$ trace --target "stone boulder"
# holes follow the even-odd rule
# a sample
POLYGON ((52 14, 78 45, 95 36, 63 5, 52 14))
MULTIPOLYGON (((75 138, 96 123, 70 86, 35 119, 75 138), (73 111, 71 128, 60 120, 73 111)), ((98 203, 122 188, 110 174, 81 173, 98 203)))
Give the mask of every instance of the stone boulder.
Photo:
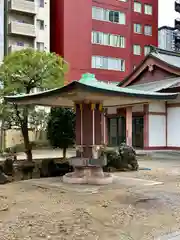
POLYGON ((105 153, 107 157, 107 165, 103 168, 105 172, 106 171, 118 170, 121 171, 137 171, 139 167, 136 156, 136 153, 133 147, 127 145, 123 143, 123 145, 122 143, 117 151, 113 150, 106 150, 105 153))
POLYGON ((131 146, 129 146, 124 143, 122 143, 119 148, 119 155, 121 156, 121 160, 124 166, 125 166, 129 169, 133 171, 137 171, 139 167, 136 155, 136 153, 133 147, 131 146))
POLYGON ((56 163, 53 159, 46 159, 42 161, 42 163, 40 171, 40 176, 43 177, 51 177, 62 176, 67 173, 73 171, 73 169, 69 164, 69 162, 56 163))
POLYGON ((14 160, 11 158, 6 158, 5 162, 4 160, 3 169, 4 173, 8 176, 13 176, 14 172, 14 165, 13 167, 14 160))
POLYGON ((118 153, 118 151, 110 150, 109 150, 105 151, 105 152, 107 159, 107 165, 103 168, 105 172, 106 171, 111 171, 115 169, 121 169, 122 164, 121 161, 121 157, 118 153))
POLYGON ((0 184, 5 184, 10 182, 7 175, 3 172, 3 168, 4 167, 0 166, 0 184))

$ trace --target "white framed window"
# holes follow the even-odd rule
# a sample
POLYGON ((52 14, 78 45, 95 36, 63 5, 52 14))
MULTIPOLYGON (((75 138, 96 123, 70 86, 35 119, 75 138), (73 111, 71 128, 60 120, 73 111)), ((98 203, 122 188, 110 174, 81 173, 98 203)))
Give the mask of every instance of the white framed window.
POLYGON ((136 44, 137 45, 133 45, 133 54, 136 55, 141 55, 141 46, 136 44))
POLYGON ((44 0, 38 0, 38 5, 40 8, 44 8, 44 0))
POLYGON ((145 56, 149 54, 151 49, 150 46, 144 46, 144 54, 145 56))
POLYGON ((92 7, 92 18, 98 20, 102 20, 103 22, 104 18, 104 9, 102 8, 96 7, 92 7))
POLYGON ((148 4, 145 4, 144 7, 144 13, 148 15, 152 15, 153 13, 153 9, 152 5, 148 4))
POLYGON ((92 56, 92 68, 101 69, 112 70, 119 71, 123 71, 124 73, 125 69, 125 60, 117 58, 106 57, 102 56, 92 56))
POLYGON ((92 32, 92 43, 99 44, 103 44, 103 33, 101 32, 92 32))
POLYGON ((42 20, 37 19, 37 28, 40 30, 44 30, 44 21, 42 20))
POLYGON ((142 4, 139 2, 134 1, 134 12, 136 12, 141 13, 142 11, 142 4))
POLYGON ((118 35, 105 33, 101 32, 93 31, 92 34, 92 43, 95 44, 99 44, 109 46, 123 48, 125 48, 125 37, 118 35))
POLYGON ((19 46, 24 46, 25 45, 24 42, 21 42, 20 41, 16 42, 16 45, 19 46))
POLYGON ((152 36, 152 26, 150 25, 145 25, 144 28, 144 34, 150 36, 152 36))
POLYGON ((110 46, 110 34, 104 33, 103 34, 103 45, 110 46))
POLYGON ((126 17, 125 13, 117 11, 110 10, 97 7, 93 6, 92 9, 92 19, 103 21, 111 22, 113 23, 124 24, 122 25, 126 24, 126 17))
POLYGON ((44 51, 44 42, 37 42, 36 44, 36 48, 40 51, 44 51))
POLYGON ((135 23, 134 26, 134 33, 136 33, 141 34, 142 32, 142 25, 140 24, 135 23))

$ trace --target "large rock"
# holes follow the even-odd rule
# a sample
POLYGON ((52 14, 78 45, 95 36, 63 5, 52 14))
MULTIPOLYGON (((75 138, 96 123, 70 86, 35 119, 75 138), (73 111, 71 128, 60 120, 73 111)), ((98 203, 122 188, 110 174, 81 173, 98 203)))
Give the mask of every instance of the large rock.
POLYGON ((124 143, 122 143, 119 148, 119 154, 121 157, 121 158, 123 165, 124 165, 129 169, 134 170, 132 171, 137 171, 139 167, 136 156, 136 153, 133 147, 131 146, 129 146, 124 143))
POLYGON ((105 151, 105 153, 107 157, 107 166, 104 167, 104 171, 110 171, 113 169, 126 171, 130 170, 131 171, 137 171, 139 166, 137 161, 135 149, 134 151, 133 147, 127 145, 123 143, 124 144, 121 144, 118 151, 110 150, 105 151))
POLYGON ((121 160, 121 156, 119 155, 117 151, 111 150, 107 150, 105 153, 107 157, 107 164, 104 168, 103 167, 104 171, 111 171, 113 169, 120 169, 122 166, 121 160))
POLYGON ((40 176, 43 177, 51 177, 62 176, 67 173, 73 171, 73 169, 69 164, 69 162, 55 163, 56 162, 52 159, 46 159, 42 161, 42 163, 40 171, 40 176))
POLYGON ((25 160, 27 161, 23 161, 19 162, 21 161, 18 162, 18 161, 14 163, 14 167, 17 175, 18 172, 21 173, 22 177, 21 175, 21 180, 29 179, 29 178, 31 179, 32 178, 32 174, 35 167, 35 162, 31 161, 29 161, 25 160))
POLYGON ((2 166, 0 166, 0 184, 5 184, 9 182, 8 176, 4 174, 2 166))
POLYGON ((5 174, 9 176, 13 176, 14 172, 13 162, 14 162, 12 158, 7 158, 4 162, 3 166, 3 170, 5 174))

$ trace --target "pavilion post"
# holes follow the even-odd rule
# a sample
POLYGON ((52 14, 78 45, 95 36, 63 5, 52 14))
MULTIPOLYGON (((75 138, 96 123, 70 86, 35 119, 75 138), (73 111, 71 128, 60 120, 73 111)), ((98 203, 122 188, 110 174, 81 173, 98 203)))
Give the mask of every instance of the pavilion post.
POLYGON ((92 146, 96 145, 95 144, 95 104, 92 104, 92 146))
POLYGON ((126 110, 126 144, 130 146, 132 146, 132 107, 127 107, 126 110))
MULTIPOLYGON (((81 148, 83 148, 83 107, 81 103, 80 105, 80 140, 81 148)), ((81 152, 81 158, 82 156, 82 150, 81 152)))

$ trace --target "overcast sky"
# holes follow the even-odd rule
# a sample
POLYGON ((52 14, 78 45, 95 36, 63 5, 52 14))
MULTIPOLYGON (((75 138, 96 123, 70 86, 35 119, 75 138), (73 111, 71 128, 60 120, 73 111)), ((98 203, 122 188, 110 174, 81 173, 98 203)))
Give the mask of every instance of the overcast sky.
POLYGON ((180 19, 180 13, 179 16, 177 15, 179 14, 174 11, 174 4, 175 0, 159 0, 159 27, 165 25, 171 26, 174 27, 174 19, 178 17, 179 17, 180 19))

